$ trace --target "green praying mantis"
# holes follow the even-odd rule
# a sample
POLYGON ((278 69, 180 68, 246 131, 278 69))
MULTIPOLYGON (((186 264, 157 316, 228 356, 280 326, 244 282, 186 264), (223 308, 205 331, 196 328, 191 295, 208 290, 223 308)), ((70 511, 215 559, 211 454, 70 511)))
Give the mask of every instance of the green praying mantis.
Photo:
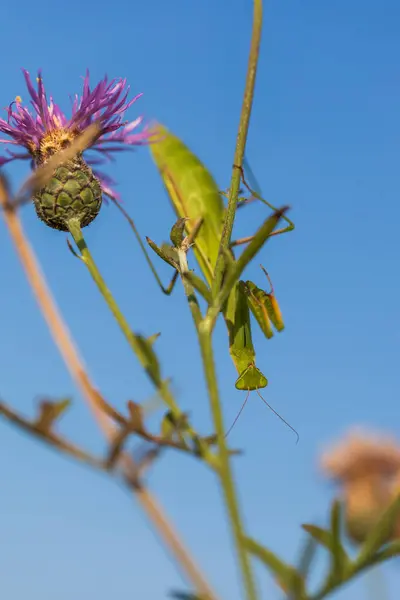
MULTIPOLYGON (((195 234, 193 248, 194 254, 207 286, 202 285, 197 288, 207 298, 208 292, 212 286, 215 266, 217 261, 225 213, 224 196, 211 175, 201 162, 180 139, 171 133, 164 127, 157 125, 158 139, 149 146, 151 154, 161 177, 177 217, 183 219, 186 232, 189 237, 195 234)), ((222 310, 223 315, 228 331, 230 354, 239 376, 235 384, 236 389, 246 391, 246 398, 227 435, 235 424, 245 406, 250 392, 255 390, 261 398, 276 415, 298 435, 296 431, 263 399, 258 390, 268 385, 268 379, 255 365, 255 351, 252 340, 250 313, 252 313, 265 336, 269 339, 274 335, 273 330, 282 331, 284 327, 281 313, 267 271, 261 266, 271 286, 271 291, 267 293, 250 281, 239 281, 235 283, 222 310)), ((179 274, 177 269, 168 287, 164 287, 140 237, 133 222, 123 209, 119 207, 129 220, 150 267, 162 291, 169 295, 173 289, 179 274)), ((243 205, 256 198, 271 209, 276 210, 274 206, 262 198, 260 194, 251 189, 245 178, 242 169, 242 181, 252 196, 243 205)), ((235 261, 233 247, 251 242, 252 236, 230 243, 229 260, 235 261)), ((284 215, 287 226, 270 232, 270 236, 284 233, 294 229, 293 222, 284 215)), ((162 256, 162 251, 147 237, 148 243, 155 252, 162 256)), ((252 176, 251 167, 246 163, 246 170, 252 176)))

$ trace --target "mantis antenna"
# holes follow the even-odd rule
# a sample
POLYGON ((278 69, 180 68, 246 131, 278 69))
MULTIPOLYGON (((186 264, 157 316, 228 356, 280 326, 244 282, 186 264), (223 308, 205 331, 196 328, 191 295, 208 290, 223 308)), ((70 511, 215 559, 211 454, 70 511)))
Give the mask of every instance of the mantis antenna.
MULTIPOLYGON (((299 435, 296 429, 293 428, 270 404, 266 401, 258 390, 255 390, 257 394, 262 401, 289 429, 291 429, 296 436, 296 446, 299 441, 299 435)), ((248 390, 244 401, 242 405, 233 422, 224 437, 227 438, 230 433, 234 427, 246 405, 250 394, 250 390, 248 390)))

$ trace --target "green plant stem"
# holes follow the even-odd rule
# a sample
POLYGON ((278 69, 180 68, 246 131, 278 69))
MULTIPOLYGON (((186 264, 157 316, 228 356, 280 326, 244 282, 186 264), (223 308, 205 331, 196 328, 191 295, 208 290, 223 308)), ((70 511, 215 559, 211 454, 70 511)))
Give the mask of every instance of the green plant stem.
POLYGON ((212 343, 212 328, 207 327, 207 321, 203 320, 194 289, 186 275, 189 272, 186 253, 182 248, 179 252, 179 261, 180 273, 184 288, 198 336, 210 403, 219 451, 219 467, 217 471, 223 491, 231 525, 238 558, 242 573, 244 585, 248 600, 257 600, 257 595, 249 558, 244 544, 245 534, 242 523, 230 463, 230 458, 225 439, 225 432, 214 361, 212 343))
MULTIPOLYGON (((139 338, 133 332, 101 275, 95 262, 85 242, 79 222, 75 219, 71 219, 68 224, 69 230, 73 238, 81 253, 81 259, 88 269, 100 292, 107 304, 136 356, 163 400, 169 408, 176 419, 181 418, 181 412, 174 398, 165 382, 149 367, 149 358, 139 338)), ((210 465, 215 468, 214 456, 211 452, 207 452, 205 458, 210 465)), ((188 432, 194 439, 197 435, 189 425, 188 432)))
POLYGON ((248 65, 244 95, 234 156, 234 165, 231 178, 228 203, 220 244, 219 256, 215 271, 215 277, 213 285, 213 292, 219 291, 222 281, 224 265, 223 254, 222 249, 228 249, 230 243, 236 211, 240 185, 241 173, 240 169, 242 165, 245 151, 253 100, 261 37, 262 27, 263 4, 261 0, 254 0, 253 23, 251 42, 248 65))
POLYGON ((250 563, 250 558, 244 544, 245 534, 241 518, 230 462, 229 452, 225 440, 225 431, 216 375, 212 344, 212 333, 203 321, 200 325, 198 332, 202 358, 206 379, 215 431, 218 441, 220 467, 218 472, 228 511, 239 564, 241 569, 247 600, 257 600, 257 593, 250 563))
POLYGON ((102 277, 94 260, 85 242, 79 222, 75 219, 71 219, 68 224, 69 230, 81 253, 81 257, 112 313, 119 325, 129 344, 136 355, 141 365, 143 366, 152 382, 159 391, 161 396, 171 410, 178 410, 174 399, 171 394, 162 383, 159 378, 150 372, 148 368, 148 358, 136 335, 132 331, 129 324, 120 309, 102 277))
POLYGON ((348 582, 372 565, 367 563, 359 566, 355 569, 351 568, 349 570, 342 579, 334 579, 330 580, 323 584, 320 590, 313 595, 309 596, 308 600, 324 600, 328 596, 334 591, 344 586, 348 582))
MULTIPOLYGON (((97 286, 118 323, 128 342, 134 352, 137 356, 142 366, 147 370, 148 360, 141 346, 116 302, 102 277, 94 260, 85 242, 79 222, 75 219, 71 219, 68 224, 69 230, 81 253, 81 257, 97 286)), ((149 374, 150 378, 158 388, 160 383, 152 374, 149 374)), ((164 392, 168 406, 172 403, 169 395, 164 392)))

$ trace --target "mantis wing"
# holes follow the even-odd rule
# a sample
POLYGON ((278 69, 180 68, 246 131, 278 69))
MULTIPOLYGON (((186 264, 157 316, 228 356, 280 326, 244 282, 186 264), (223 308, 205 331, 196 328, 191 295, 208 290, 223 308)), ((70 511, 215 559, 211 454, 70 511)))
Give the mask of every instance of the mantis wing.
POLYGON ((202 272, 210 286, 217 258, 224 214, 224 205, 218 188, 212 176, 200 161, 179 138, 174 135, 161 125, 156 125, 158 140, 150 145, 150 150, 155 163, 158 168, 172 204, 178 217, 188 218, 186 229, 189 235, 197 219, 203 220, 200 230, 196 237, 194 252, 202 272))

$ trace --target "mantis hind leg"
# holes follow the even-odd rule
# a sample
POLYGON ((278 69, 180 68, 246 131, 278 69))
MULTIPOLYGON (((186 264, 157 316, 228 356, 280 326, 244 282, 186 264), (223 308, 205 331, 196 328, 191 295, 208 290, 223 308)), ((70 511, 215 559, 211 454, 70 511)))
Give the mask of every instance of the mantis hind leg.
MULTIPOLYGON (((239 205, 241 207, 247 205, 255 200, 259 200, 272 210, 277 210, 277 208, 262 197, 260 188, 253 172, 246 158, 243 159, 244 167, 235 165, 234 166, 241 171, 241 178, 244 185, 251 195, 249 199, 239 205), (246 170, 246 177, 244 171, 244 170, 246 170)), ((293 222, 283 214, 283 219, 287 222, 287 226, 277 230, 271 233, 270 237, 282 234, 293 230, 295 226, 293 222)), ((249 243, 255 236, 248 236, 231 242, 230 247, 233 247, 249 243)))
POLYGON ((160 288, 164 294, 169 295, 171 294, 175 286, 176 282, 178 278, 178 271, 175 272, 170 281, 167 287, 164 286, 151 259, 141 238, 137 228, 133 220, 126 211, 114 197, 107 195, 122 214, 128 222, 135 236, 144 255, 148 265, 156 280, 160 288))

